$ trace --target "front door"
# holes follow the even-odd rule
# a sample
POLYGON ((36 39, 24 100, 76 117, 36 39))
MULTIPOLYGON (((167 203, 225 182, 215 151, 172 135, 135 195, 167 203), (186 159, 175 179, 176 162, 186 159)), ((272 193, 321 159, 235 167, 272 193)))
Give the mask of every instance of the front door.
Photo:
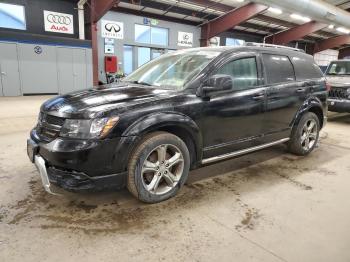
POLYGON ((17 50, 17 45, 14 43, 0 43, 0 83, 0 95, 9 96, 17 96, 21 95, 20 82, 19 68, 17 50))
POLYGON ((236 58, 225 63, 210 75, 223 74, 231 76, 233 83, 232 89, 224 92, 215 93, 204 103, 203 110, 203 117, 201 122, 204 147, 203 157, 206 158, 258 145, 260 144, 259 138, 262 130, 263 116, 265 110, 266 88, 262 86, 261 77, 261 67, 260 60, 253 54, 250 56, 236 58))

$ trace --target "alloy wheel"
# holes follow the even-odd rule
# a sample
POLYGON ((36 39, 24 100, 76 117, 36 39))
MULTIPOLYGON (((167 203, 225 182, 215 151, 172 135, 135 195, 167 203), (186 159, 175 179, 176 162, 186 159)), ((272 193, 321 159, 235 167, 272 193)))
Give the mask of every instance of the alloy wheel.
POLYGON ((176 146, 168 144, 162 144, 153 149, 147 157, 144 162, 142 166, 141 172, 142 180, 144 186, 148 192, 159 195, 164 194, 168 192, 177 185, 183 173, 184 167, 184 160, 183 156, 181 152, 176 146))
POLYGON ((312 149, 316 142, 318 133, 318 130, 316 121, 313 119, 307 120, 302 130, 301 143, 302 146, 305 151, 308 151, 312 149))

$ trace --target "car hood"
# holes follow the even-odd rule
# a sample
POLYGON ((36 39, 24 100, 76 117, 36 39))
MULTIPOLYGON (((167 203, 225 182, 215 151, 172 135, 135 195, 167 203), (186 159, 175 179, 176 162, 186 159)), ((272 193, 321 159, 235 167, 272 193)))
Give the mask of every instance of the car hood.
POLYGON ((350 75, 348 76, 326 76, 326 78, 329 84, 334 87, 340 87, 349 88, 350 86, 350 75))
POLYGON ((113 110, 118 110, 120 113, 135 105, 155 101, 176 95, 177 92, 172 90, 157 88, 149 86, 144 86, 136 84, 111 84, 75 92, 53 98, 45 102, 41 107, 41 111, 56 116, 70 118, 90 118, 101 117, 105 114, 113 110))

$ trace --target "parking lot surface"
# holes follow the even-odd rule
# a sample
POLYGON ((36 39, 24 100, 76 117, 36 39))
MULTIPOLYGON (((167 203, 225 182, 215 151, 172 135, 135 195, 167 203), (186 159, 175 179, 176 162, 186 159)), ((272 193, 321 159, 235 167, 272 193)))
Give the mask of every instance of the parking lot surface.
POLYGON ((25 146, 29 131, 35 124, 40 105, 48 96, 33 97, 0 98, 0 261, 202 261, 350 261, 350 114, 330 114, 329 121, 322 133, 319 147, 309 157, 299 157, 286 153, 285 147, 281 145, 252 154, 192 171, 188 182, 176 197, 160 204, 148 205, 135 200, 127 191, 73 194, 66 192, 61 196, 48 195, 43 189, 37 171, 27 158, 25 146))

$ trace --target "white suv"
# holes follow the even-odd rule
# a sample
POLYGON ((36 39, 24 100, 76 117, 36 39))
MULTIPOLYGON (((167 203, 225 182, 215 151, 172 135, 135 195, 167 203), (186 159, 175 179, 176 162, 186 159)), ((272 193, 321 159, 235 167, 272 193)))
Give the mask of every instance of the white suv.
POLYGON ((330 84, 331 88, 329 92, 328 107, 329 111, 340 112, 350 112, 350 60, 339 60, 335 61, 332 61, 328 67, 326 71, 326 75, 327 81, 330 84))

